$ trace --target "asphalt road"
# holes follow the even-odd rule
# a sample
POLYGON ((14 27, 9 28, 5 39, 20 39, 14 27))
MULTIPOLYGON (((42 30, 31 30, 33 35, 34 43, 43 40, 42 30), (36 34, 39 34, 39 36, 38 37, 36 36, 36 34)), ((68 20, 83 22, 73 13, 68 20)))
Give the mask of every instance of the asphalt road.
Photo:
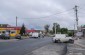
MULTIPOLYGON (((52 39, 50 37, 46 37, 44 38, 38 39, 40 38, 36 39, 30 38, 28 39, 20 40, 13 42, 0 42, 0 55, 24 55, 28 53, 31 53, 32 51, 44 46, 50 44, 55 44, 53 43, 52 43, 52 39)), ((58 45, 63 46, 63 49, 61 53, 63 54, 61 55, 65 55, 66 51, 67 51, 66 46, 67 48, 67 45, 63 43, 59 44, 54 43, 56 44, 56 47, 58 45)), ((56 50, 58 50, 57 48, 56 50)))

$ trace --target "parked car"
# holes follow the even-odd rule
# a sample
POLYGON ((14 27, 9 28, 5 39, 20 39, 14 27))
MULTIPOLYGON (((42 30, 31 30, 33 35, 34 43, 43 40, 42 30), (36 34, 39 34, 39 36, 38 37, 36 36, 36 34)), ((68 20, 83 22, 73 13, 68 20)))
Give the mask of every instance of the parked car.
POLYGON ((0 40, 2 36, 2 35, 0 32, 0 40))
POLYGON ((32 37, 31 35, 32 38, 36 38, 40 37, 40 34, 36 32, 32 33, 32 37))
POLYGON ((18 34, 14 37, 17 39, 21 39, 21 35, 19 34, 18 34))
POLYGON ((51 35, 49 36, 54 37, 56 35, 51 35))
POLYGON ((1 34, 0 37, 2 39, 10 39, 10 35, 8 34, 1 34))
POLYGON ((30 31, 29 36, 32 36, 32 32, 31 33, 30 31))
POLYGON ((56 34, 55 37, 54 36, 52 40, 54 40, 52 41, 56 43, 57 41, 57 43, 60 42, 67 42, 74 43, 74 41, 72 37, 67 37, 66 34, 56 34))

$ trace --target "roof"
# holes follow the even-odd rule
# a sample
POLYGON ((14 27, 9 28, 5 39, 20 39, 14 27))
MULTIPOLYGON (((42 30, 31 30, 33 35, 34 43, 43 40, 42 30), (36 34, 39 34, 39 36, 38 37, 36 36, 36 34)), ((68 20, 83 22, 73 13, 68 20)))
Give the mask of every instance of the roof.
POLYGON ((37 30, 26 30, 26 32, 35 32, 37 30))
POLYGON ((0 29, 7 30, 20 30, 22 28, 20 27, 0 27, 0 29))

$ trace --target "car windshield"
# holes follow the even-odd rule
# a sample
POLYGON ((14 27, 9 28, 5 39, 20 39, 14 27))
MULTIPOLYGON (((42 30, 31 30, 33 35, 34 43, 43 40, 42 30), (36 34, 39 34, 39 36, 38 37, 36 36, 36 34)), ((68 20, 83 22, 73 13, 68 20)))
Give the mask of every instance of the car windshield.
POLYGON ((85 55, 85 0, 0 0, 0 55, 85 55))

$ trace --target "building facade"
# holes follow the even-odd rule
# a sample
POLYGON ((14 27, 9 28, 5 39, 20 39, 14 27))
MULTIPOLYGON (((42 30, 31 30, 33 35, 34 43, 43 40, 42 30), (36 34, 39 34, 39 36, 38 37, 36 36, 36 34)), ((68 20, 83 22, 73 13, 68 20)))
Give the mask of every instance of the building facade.
MULTIPOLYGON (((11 37, 15 37, 16 35, 20 33, 21 27, 17 27, 6 24, 0 24, 0 34, 8 32, 9 33, 11 37)), ((26 27, 26 33, 35 32, 37 31, 34 30, 28 30, 26 27)))

